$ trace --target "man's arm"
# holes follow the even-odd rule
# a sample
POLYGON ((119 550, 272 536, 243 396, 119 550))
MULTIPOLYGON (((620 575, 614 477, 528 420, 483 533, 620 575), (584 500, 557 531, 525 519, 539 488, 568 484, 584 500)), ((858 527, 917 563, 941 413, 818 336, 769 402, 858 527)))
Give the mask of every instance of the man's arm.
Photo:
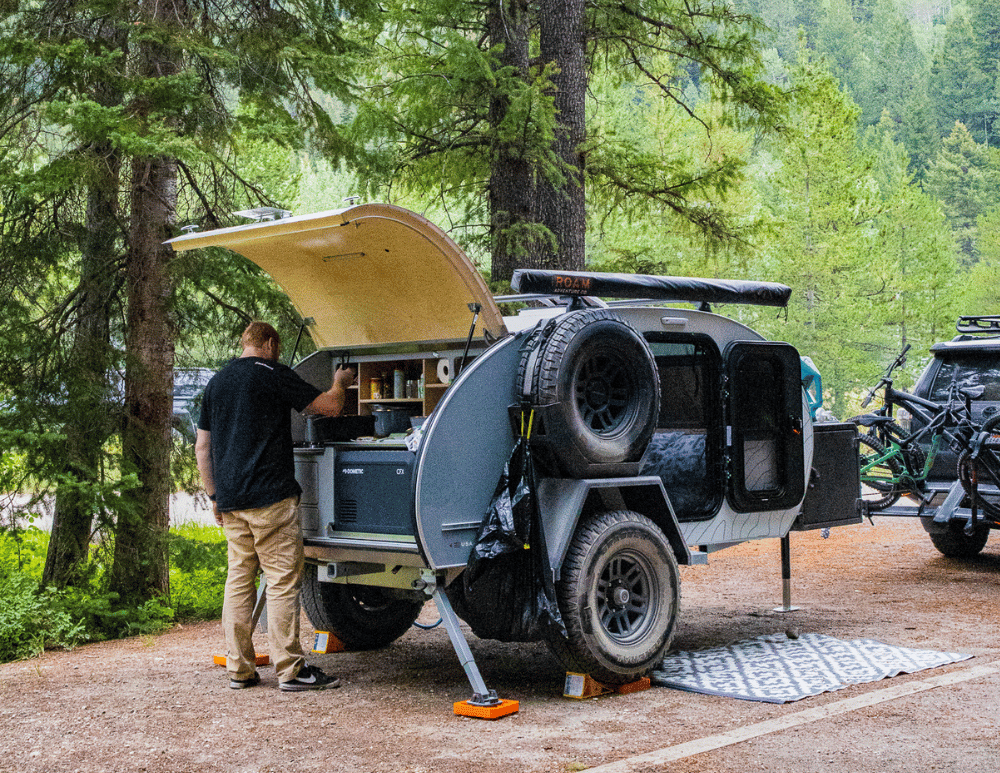
POLYGON ((214 516, 218 525, 222 526, 222 516, 215 502, 215 487, 211 455, 211 432, 198 428, 195 449, 197 464, 203 487, 212 502, 214 516))
POLYGON ((306 407, 305 412, 310 413, 317 413, 327 416, 338 416, 342 412, 345 402, 347 389, 354 381, 357 375, 355 370, 351 368, 338 368, 335 372, 331 388, 317 397, 306 407))

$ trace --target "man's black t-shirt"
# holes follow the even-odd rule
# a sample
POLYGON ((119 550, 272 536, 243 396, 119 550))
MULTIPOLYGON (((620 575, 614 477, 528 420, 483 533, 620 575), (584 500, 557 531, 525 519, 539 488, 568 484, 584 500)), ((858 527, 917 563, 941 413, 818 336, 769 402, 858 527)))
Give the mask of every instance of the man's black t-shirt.
POLYGON ((198 427, 211 433, 211 455, 217 507, 222 511, 261 508, 302 493, 295 478, 290 410, 303 411, 321 392, 283 364, 254 357, 234 359, 211 379, 205 391, 198 427))

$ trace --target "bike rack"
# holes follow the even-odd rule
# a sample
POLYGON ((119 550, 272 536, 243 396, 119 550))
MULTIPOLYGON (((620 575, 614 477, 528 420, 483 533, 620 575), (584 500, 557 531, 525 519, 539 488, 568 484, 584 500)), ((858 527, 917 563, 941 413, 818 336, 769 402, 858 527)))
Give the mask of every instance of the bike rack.
MULTIPOLYGON (((947 493, 943 502, 935 508, 927 505, 893 505, 881 510, 871 510, 866 514, 870 517, 876 516, 903 517, 931 517, 935 523, 946 524, 954 520, 969 521, 973 515, 970 507, 959 507, 966 494, 961 482, 956 480, 947 488, 937 488, 933 489, 935 493, 947 493)), ((995 491, 993 487, 980 485, 980 489, 992 496, 1000 495, 1000 491, 995 491)))

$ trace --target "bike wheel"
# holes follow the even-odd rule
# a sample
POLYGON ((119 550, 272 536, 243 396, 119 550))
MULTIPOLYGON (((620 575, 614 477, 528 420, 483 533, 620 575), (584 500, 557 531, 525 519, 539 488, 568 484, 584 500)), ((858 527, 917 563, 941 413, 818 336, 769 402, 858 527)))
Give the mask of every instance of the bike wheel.
POLYGON ((880 442, 870 435, 859 435, 859 453, 860 457, 862 498, 869 510, 881 510, 895 503, 904 492, 898 487, 898 481, 903 472, 902 466, 897 455, 887 456, 888 452, 880 442))
MULTIPOLYGON (((973 472, 975 472, 979 483, 1000 488, 1000 415, 988 419, 981 428, 988 436, 980 451, 978 459, 974 463, 968 450, 963 451, 958 458, 958 477, 970 499, 973 491, 973 472)), ((1000 521, 1000 504, 995 497, 989 499, 977 490, 977 504, 983 514, 994 521, 1000 521)))
MULTIPOLYGON (((902 446, 902 442, 910 435, 898 423, 892 422, 865 427, 860 423, 863 416, 859 415, 847 420, 858 426, 859 433, 873 438, 886 448, 890 448, 893 442, 902 446)), ((926 455, 923 449, 914 442, 902 448, 902 456, 907 472, 914 482, 922 479, 924 466, 926 461, 926 455)))

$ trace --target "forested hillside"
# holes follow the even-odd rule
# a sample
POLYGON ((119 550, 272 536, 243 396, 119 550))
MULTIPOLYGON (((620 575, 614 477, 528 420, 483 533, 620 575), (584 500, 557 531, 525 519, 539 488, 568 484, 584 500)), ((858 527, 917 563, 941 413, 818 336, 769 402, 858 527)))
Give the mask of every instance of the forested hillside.
MULTIPOLYGON (((692 237, 674 220, 623 218, 592 190, 590 254, 595 263, 642 271, 743 276, 783 281, 795 288, 790 310, 779 319, 755 317, 752 321, 771 335, 790 340, 819 364, 829 391, 828 402, 840 416, 851 410, 852 395, 907 341, 923 356, 932 342, 953 336, 956 315, 1000 312, 997 224, 1000 220, 1000 130, 997 82, 1000 65, 1000 7, 990 0, 736 0, 741 11, 759 16, 767 28, 759 36, 769 79, 788 90, 791 102, 785 122, 776 132, 749 134, 728 129, 722 122, 705 130, 666 128, 679 116, 657 117, 637 99, 616 118, 620 132, 653 125, 664 135, 663 152, 690 154, 691 159, 738 156, 745 164, 742 182, 712 199, 740 228, 739 237, 723 245, 706 243, 699 233, 692 237)), ((710 91, 694 77, 688 85, 711 100, 710 91)), ((913 361, 903 378, 915 378, 922 363, 913 361)))

